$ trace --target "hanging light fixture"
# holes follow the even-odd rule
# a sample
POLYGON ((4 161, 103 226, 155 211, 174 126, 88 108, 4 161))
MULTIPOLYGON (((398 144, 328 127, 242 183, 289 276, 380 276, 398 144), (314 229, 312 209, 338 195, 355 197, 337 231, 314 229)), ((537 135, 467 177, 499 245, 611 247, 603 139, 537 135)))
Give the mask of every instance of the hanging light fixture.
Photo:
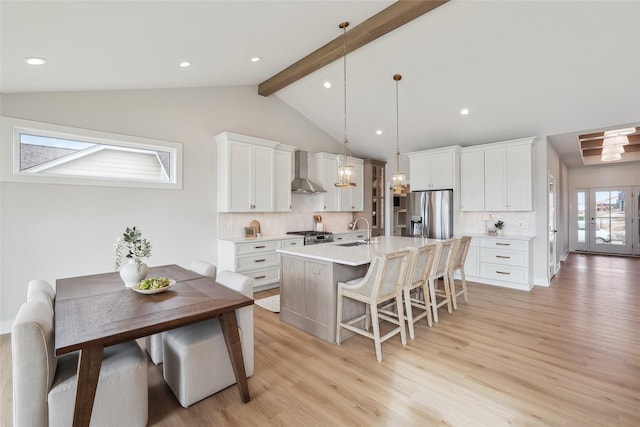
POLYGON ((391 190, 395 192, 401 192, 407 189, 406 178, 404 173, 400 172, 400 160, 399 137, 399 99, 398 90, 399 82, 402 77, 400 74, 396 74, 392 77, 396 83, 396 152, 396 172, 392 175, 391 190))
POLYGON ((339 24, 339 28, 343 29, 343 39, 344 43, 343 47, 344 81, 344 130, 343 151, 342 156, 339 156, 338 163, 338 174, 335 186, 340 188, 355 187, 355 183, 351 181, 353 174, 353 168, 348 163, 348 153, 347 120, 347 76, 346 53, 346 29, 350 22, 343 22, 339 24))
POLYGON ((625 135, 617 135, 615 136, 605 137, 603 141, 603 145, 604 147, 609 146, 617 146, 628 145, 629 143, 628 137, 625 135))

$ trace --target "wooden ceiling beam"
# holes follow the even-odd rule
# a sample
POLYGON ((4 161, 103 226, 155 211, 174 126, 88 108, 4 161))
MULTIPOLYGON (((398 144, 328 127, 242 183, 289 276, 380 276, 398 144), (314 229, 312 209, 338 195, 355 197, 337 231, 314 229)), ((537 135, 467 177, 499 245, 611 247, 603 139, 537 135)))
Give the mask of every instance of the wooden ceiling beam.
MULTIPOLYGON (((450 0, 400 0, 346 32, 346 50, 347 54, 426 13, 448 2, 450 0)), ((268 96, 338 59, 343 57, 345 42, 342 35, 340 36, 261 83, 258 87, 258 93, 263 96, 268 96)))

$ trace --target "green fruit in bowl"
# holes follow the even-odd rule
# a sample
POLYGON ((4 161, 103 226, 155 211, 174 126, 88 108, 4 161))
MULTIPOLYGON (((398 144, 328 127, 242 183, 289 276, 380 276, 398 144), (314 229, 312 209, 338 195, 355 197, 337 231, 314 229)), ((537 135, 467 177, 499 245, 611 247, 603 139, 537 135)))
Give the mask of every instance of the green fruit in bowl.
POLYGON ((139 289, 144 290, 153 289, 157 289, 169 286, 170 280, 166 277, 152 277, 142 280, 139 285, 139 289))

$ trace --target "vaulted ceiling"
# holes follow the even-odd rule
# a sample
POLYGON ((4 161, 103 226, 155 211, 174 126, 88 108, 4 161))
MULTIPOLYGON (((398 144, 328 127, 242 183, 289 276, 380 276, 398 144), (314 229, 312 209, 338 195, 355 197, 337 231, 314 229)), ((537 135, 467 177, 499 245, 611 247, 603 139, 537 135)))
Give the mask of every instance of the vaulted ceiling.
MULTIPOLYGON (((640 126, 640 1, 463 1, 453 0, 348 54, 348 134, 353 153, 391 160, 395 150, 395 73, 403 74, 399 89, 401 151, 405 152, 456 144, 465 146, 536 135, 546 136, 570 166, 582 165, 577 135, 624 127, 640 126), (460 115, 461 108, 469 108, 469 115, 460 115)), ((390 5, 392 1, 192 1, 4 1, 0 2, 0 90, 5 93, 251 85, 257 85, 342 34, 337 24, 349 20, 351 29, 390 5), (47 57, 48 63, 40 67, 27 66, 22 59, 32 56, 47 57), (193 66, 183 69, 177 65, 182 61, 191 61, 193 66), (258 63, 249 62, 250 57, 262 57, 258 63)), ((270 95, 279 97, 341 143, 343 136, 343 63, 339 59, 270 95), (334 85, 330 90, 322 87, 327 80, 334 85)))

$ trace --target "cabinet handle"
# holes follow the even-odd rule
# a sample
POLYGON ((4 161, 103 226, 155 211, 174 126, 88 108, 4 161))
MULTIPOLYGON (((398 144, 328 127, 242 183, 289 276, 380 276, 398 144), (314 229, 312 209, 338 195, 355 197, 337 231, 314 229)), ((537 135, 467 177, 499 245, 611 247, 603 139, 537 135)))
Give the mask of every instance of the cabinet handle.
POLYGON ((506 256, 496 255, 496 258, 508 259, 512 258, 510 256, 506 256))
POLYGON ((267 260, 265 259, 257 259, 259 260, 254 260, 255 263, 263 262, 267 260))
POLYGON ((260 245, 258 246, 254 246, 255 249, 259 249, 267 247, 264 245, 260 245))
POLYGON ((266 275, 263 275, 259 276, 253 278, 255 279, 262 279, 266 277, 266 275))
POLYGON ((494 244, 498 245, 503 246, 510 246, 510 243, 504 243, 497 242, 494 244))
POLYGON ((297 242, 294 242, 290 243, 290 247, 291 246, 297 245, 297 242))
POLYGON ((509 275, 512 274, 508 272, 496 271, 496 273, 505 275, 509 275))

